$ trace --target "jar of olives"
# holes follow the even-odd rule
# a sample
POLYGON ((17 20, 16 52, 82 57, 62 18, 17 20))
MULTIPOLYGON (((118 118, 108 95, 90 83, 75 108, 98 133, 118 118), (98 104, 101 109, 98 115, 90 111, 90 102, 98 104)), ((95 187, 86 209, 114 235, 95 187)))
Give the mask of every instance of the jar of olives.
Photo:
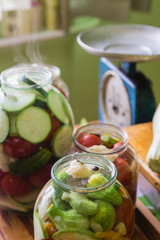
POLYGON ((114 163, 99 155, 83 153, 76 153, 74 154, 68 155, 56 162, 53 166, 51 173, 52 179, 44 186, 37 199, 34 210, 34 234, 35 240, 47 240, 51 239, 56 240, 68 240, 72 239, 77 240, 90 240, 105 239, 112 240, 117 239, 126 240, 130 240, 132 236, 134 228, 134 211, 133 204, 128 193, 121 183, 117 179, 117 173, 114 163))
POLYGON ((135 205, 136 197, 137 184, 138 170, 138 165, 137 156, 135 151, 132 146, 128 144, 128 135, 123 129, 111 124, 96 123, 94 124, 89 124, 85 126, 79 128, 74 132, 73 139, 75 146, 73 149, 73 152, 84 152, 98 154, 103 156, 111 160, 115 165, 117 169, 118 175, 117 173, 117 178, 124 186, 127 190, 130 195, 133 202, 135 205))
POLYGON ((50 178, 50 171, 52 166, 55 161, 65 155, 69 148, 72 141, 72 134, 74 122, 73 113, 68 101, 60 91, 52 85, 53 79, 52 73, 48 70, 41 66, 22 65, 24 64, 7 69, 1 73, 0 104, 0 207, 9 210, 14 210, 20 212, 29 212, 33 210, 35 201, 40 190, 50 178))

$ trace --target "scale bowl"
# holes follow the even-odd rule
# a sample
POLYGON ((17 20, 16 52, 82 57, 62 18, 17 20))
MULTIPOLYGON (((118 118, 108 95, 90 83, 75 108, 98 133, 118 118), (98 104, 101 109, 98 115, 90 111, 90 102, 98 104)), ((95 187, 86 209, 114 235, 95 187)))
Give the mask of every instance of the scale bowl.
POLYGON ((101 57, 105 57, 112 60, 130 62, 140 62, 151 61, 160 59, 160 28, 151 26, 135 24, 122 24, 120 25, 111 25, 92 28, 81 33, 77 36, 77 40, 80 46, 87 52, 94 55, 101 57))

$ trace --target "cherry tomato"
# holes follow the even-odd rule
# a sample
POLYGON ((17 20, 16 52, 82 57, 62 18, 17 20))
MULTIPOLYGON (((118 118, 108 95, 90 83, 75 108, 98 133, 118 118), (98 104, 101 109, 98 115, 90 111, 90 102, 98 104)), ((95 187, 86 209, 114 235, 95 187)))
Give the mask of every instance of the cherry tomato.
POLYGON ((63 91, 59 86, 55 85, 53 86, 55 87, 63 94, 66 99, 67 97, 67 96, 65 92, 64 93, 64 89, 63 91))
POLYGON ((21 197, 27 195, 32 189, 32 185, 28 179, 27 177, 21 177, 15 176, 9 173, 7 173, 2 179, 1 184, 4 191, 5 192, 10 195, 16 197, 21 197))
POLYGON ((132 181, 132 184, 128 185, 125 186, 125 187, 129 194, 134 204, 136 200, 136 195, 137 189, 136 182, 132 181))
POLYGON ((50 140, 57 129, 61 126, 61 122, 53 115, 49 109, 46 109, 46 110, 49 114, 51 118, 52 126, 52 128, 46 140, 50 140))
POLYGON ((4 176, 6 173, 4 172, 0 169, 0 177, 4 176))
POLYGON ((17 159, 21 158, 26 157, 34 153, 36 150, 38 146, 37 144, 33 144, 27 141, 20 137, 16 136, 10 136, 8 137, 7 137, 3 144, 4 152, 10 157, 16 158, 17 159))
POLYGON ((127 185, 131 184, 132 180, 132 173, 131 169, 129 165, 124 159, 120 158, 116 158, 113 163, 115 164, 117 171, 117 178, 124 186, 127 185))
POLYGON ((4 192, 2 187, 1 180, 2 182, 2 177, 0 177, 0 195, 3 195, 4 192))
POLYGON ((79 139, 79 143, 86 147, 90 147, 94 145, 99 145, 103 144, 101 139, 97 136, 93 134, 87 134, 83 136, 79 139))
POLYGON ((116 148, 122 145, 124 143, 122 142, 118 142, 114 144, 113 147, 114 148, 116 148))
POLYGON ((50 172, 51 172, 52 164, 48 163, 39 170, 29 176, 29 179, 33 186, 38 187, 36 188, 41 188, 49 181, 51 177, 50 172))

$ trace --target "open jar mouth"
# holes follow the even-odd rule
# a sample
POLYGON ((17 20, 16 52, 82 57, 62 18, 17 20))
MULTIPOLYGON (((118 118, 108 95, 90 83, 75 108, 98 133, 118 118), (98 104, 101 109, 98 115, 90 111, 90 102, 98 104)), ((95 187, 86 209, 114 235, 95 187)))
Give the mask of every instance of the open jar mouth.
POLYGON ((52 83, 53 79, 52 73, 48 70, 41 66, 33 66, 25 64, 21 64, 7 69, 1 73, 1 77, 0 75, 2 87, 7 87, 18 90, 18 89, 23 90, 27 90, 35 88, 41 88, 48 85, 52 83), (22 79, 27 78, 34 82, 29 85, 24 83, 22 79))
MULTIPOLYGON (((86 147, 79 143, 79 139, 83 136, 87 134, 103 135, 103 134, 107 133, 123 142, 121 145, 115 148, 106 148, 106 150, 98 154, 102 155, 108 155, 116 153, 121 151, 126 148, 126 147, 128 143, 128 136, 126 132, 121 128, 117 126, 111 124, 101 123, 95 123, 93 124, 89 124, 81 127, 76 130, 73 134, 73 140, 76 147, 81 150, 87 153, 91 153, 90 148, 86 147)), ((95 154, 97 154, 96 149, 95 152, 92 148, 92 153, 95 154)))
POLYGON ((33 63, 32 66, 36 66, 43 67, 47 70, 51 71, 51 72, 53 76, 53 81, 55 81, 59 78, 61 73, 60 69, 56 66, 48 64, 38 63, 33 63))
MULTIPOLYGON (((109 160, 99 155, 83 153, 74 153, 76 154, 71 154, 64 157, 57 161, 53 166, 51 170, 51 176, 54 183, 60 187, 68 191, 72 191, 82 193, 87 193, 92 192, 99 191, 108 187, 112 185, 115 181, 117 177, 117 171, 115 165, 109 160), (98 167, 105 172, 106 176, 107 176, 106 183, 100 185, 96 187, 82 187, 69 185, 68 183, 66 184, 58 180, 57 175, 58 173, 64 169, 67 169, 73 160, 77 160, 85 164, 92 166, 96 166, 98 167)), ((76 178, 72 178, 76 180, 78 179, 76 178)))

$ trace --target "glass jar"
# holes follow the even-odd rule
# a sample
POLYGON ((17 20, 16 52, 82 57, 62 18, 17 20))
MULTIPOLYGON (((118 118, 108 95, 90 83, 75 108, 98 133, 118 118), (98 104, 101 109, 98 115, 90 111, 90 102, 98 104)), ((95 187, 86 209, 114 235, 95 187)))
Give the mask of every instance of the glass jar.
POLYGON ((78 240, 85 239, 89 240, 104 239, 114 240, 115 239, 128 240, 132 237, 134 226, 134 211, 133 204, 128 193, 121 183, 116 180, 117 172, 114 164, 110 161, 99 155, 83 153, 77 153, 68 155, 56 162, 51 171, 52 178, 44 187, 40 193, 35 204, 34 213, 34 240, 50 239, 59 240, 67 240, 71 239, 78 240))
POLYGON ((98 154, 104 156, 112 161, 115 165, 118 173, 117 178, 127 190, 134 204, 136 200, 137 180, 138 174, 138 165, 137 156, 135 151, 132 146, 128 144, 128 135, 123 129, 111 124, 96 123, 94 124, 89 124, 85 126, 79 128, 74 132, 73 139, 75 146, 71 152, 84 152, 98 154))
POLYGON ((0 207, 6 209, 10 209, 21 212, 28 212, 33 210, 35 201, 40 190, 50 178, 50 171, 52 166, 55 161, 65 155, 69 148, 72 141, 72 134, 74 122, 73 114, 70 106, 67 100, 59 90, 52 86, 52 76, 51 72, 42 67, 25 65, 26 66, 15 66, 4 71, 1 75, 0 102, 0 189, 0 207))

